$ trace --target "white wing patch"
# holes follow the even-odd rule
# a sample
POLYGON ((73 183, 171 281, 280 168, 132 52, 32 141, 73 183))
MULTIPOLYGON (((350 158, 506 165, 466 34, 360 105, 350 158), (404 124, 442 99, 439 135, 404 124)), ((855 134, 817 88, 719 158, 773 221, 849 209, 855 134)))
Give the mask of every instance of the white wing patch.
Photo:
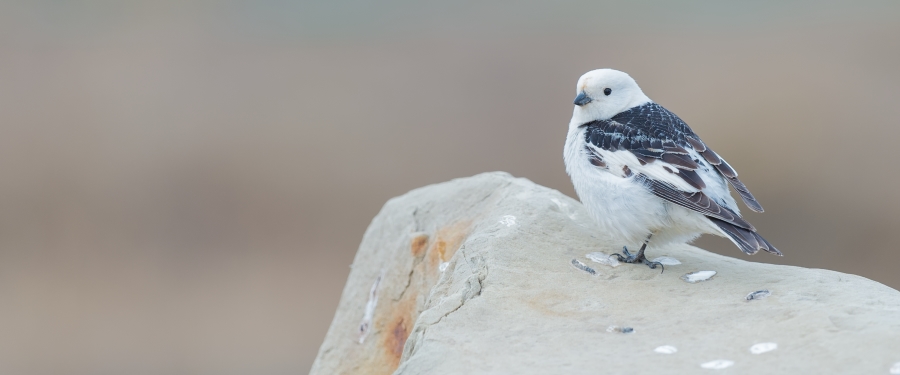
POLYGON ((607 151, 588 143, 588 147, 606 163, 609 172, 626 179, 634 174, 643 174, 651 179, 667 183, 675 187, 679 190, 687 192, 695 192, 699 191, 677 175, 681 171, 672 164, 658 160, 642 165, 638 159, 632 152, 623 150, 611 151, 607 151))
MULTIPOLYGON (((676 166, 658 159, 642 165, 638 158, 630 151, 622 150, 612 151, 604 150, 590 143, 585 143, 595 155, 601 158, 606 170, 600 173, 611 173, 622 178, 627 178, 637 174, 643 174, 650 179, 666 183, 681 191, 692 193, 701 191, 685 181, 679 174, 682 170, 676 166)), ((731 196, 726 182, 721 174, 714 169, 693 149, 688 149, 689 155, 700 167, 695 171, 702 179, 706 185, 702 192, 717 203, 739 214, 739 207, 731 196)))

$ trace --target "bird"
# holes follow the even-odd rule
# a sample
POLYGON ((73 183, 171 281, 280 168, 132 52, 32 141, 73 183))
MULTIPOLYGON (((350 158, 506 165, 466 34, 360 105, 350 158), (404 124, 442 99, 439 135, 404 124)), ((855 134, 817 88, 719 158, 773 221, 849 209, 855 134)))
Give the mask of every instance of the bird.
POLYGON ((689 242, 706 233, 728 238, 744 253, 751 255, 761 250, 780 256, 781 252, 757 233, 757 229, 741 216, 738 205, 730 193, 729 186, 734 189, 748 208, 756 212, 763 212, 763 208, 729 164, 706 144, 683 120, 645 95, 634 79, 626 73, 612 69, 596 69, 583 74, 577 82, 573 113, 568 129, 564 150, 564 162, 576 192, 589 214, 604 231, 623 242, 623 252, 613 254, 620 262, 644 264, 653 269, 662 264, 648 260, 644 253, 651 240, 654 246, 689 242), (628 245, 642 245, 637 253, 629 252, 628 245))

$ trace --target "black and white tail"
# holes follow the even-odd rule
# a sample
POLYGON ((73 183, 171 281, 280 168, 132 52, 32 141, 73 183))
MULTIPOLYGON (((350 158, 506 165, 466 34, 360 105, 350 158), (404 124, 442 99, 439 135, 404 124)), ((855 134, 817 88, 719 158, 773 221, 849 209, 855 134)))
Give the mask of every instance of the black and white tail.
POLYGON ((727 235, 731 238, 734 243, 744 252, 750 255, 754 254, 761 250, 777 255, 782 256, 783 254, 766 240, 754 231, 739 227, 727 222, 715 218, 707 217, 714 223, 727 235))

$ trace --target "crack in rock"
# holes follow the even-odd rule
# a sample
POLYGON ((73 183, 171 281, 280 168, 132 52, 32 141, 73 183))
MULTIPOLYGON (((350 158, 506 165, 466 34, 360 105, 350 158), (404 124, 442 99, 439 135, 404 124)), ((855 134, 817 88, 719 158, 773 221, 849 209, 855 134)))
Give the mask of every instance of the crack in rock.
POLYGON ((449 295, 443 294, 452 289, 455 279, 454 272, 447 272, 435 286, 426 304, 425 310, 420 313, 412 333, 408 339, 401 361, 406 362, 408 358, 414 355, 424 341, 424 336, 428 328, 441 322, 443 318, 458 310, 468 301, 480 295, 483 287, 483 282, 487 275, 487 268, 483 256, 477 256, 469 258, 465 252, 465 244, 460 250, 460 254, 464 257, 468 275, 465 279, 461 288, 449 295))

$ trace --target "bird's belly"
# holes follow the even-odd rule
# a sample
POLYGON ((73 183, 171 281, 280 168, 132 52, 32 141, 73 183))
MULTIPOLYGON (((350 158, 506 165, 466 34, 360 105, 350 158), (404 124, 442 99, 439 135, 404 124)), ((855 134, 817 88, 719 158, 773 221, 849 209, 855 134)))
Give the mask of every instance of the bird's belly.
POLYGON ((592 168, 577 176, 573 176, 573 183, 580 199, 592 217, 598 224, 601 230, 621 240, 624 245, 637 245, 644 241, 649 234, 671 226, 672 222, 669 205, 651 193, 644 187, 634 182, 632 178, 623 178, 603 170, 592 168))

